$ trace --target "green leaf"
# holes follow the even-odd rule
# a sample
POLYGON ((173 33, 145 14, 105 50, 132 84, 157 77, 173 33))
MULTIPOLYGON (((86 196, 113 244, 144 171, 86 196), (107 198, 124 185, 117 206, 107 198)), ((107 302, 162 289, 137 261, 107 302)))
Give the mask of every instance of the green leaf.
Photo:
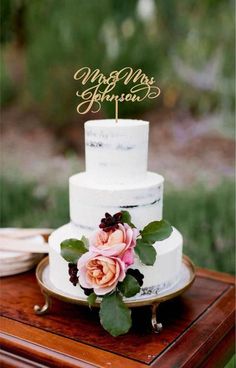
POLYGON ((89 242, 88 237, 87 239, 84 235, 83 237, 82 235, 81 240, 84 244, 85 248, 88 249, 89 247, 89 242))
POLYGON ((150 244, 149 243, 145 243, 142 239, 137 239, 137 241, 136 245, 134 249, 136 253, 139 257, 142 263, 146 265, 152 265, 155 263, 156 257, 156 251, 154 247, 150 244))
POLYGON ((160 241, 165 239, 169 237, 171 234, 173 230, 171 226, 167 221, 163 220, 159 221, 155 221, 150 223, 146 226, 144 228, 140 233, 144 242, 147 243, 155 243, 156 241, 160 241))
POLYGON ((127 223, 130 227, 135 228, 135 226, 131 221, 131 216, 129 212, 127 211, 121 211, 122 215, 121 221, 124 223, 127 223))
POLYGON ((132 323, 131 316, 131 312, 125 304, 123 303, 122 298, 119 293, 116 292, 111 294, 104 296, 101 303, 99 315, 100 315, 100 321, 104 329, 110 333, 114 337, 124 334, 128 332, 130 328, 132 323))
POLYGON ((67 239, 62 242, 60 246, 61 246, 61 255, 67 262, 76 263, 81 256, 83 254, 87 252, 88 251, 85 247, 83 241, 76 239, 67 239))
POLYGON ((97 296, 94 292, 90 294, 87 298, 88 303, 90 308, 94 305, 96 301, 97 296))
POLYGON ((125 297, 131 297, 137 294, 140 290, 140 286, 136 278, 129 274, 127 274, 125 278, 122 282, 118 283, 118 288, 125 297))

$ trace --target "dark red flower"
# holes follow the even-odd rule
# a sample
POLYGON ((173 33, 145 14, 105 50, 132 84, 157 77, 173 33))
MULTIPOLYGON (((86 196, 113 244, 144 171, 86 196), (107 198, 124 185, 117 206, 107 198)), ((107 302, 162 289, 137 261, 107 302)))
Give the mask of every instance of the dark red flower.
POLYGON ((111 231, 115 231, 118 227, 119 222, 120 223, 124 224, 122 222, 122 214, 123 213, 119 212, 113 215, 113 216, 108 213, 105 213, 105 217, 101 219, 101 222, 99 226, 103 231, 107 232, 111 231))
POLYGON ((70 277, 69 280, 74 286, 76 286, 78 282, 78 275, 77 277, 78 271, 77 264, 71 263, 69 263, 68 266, 68 272, 70 277))

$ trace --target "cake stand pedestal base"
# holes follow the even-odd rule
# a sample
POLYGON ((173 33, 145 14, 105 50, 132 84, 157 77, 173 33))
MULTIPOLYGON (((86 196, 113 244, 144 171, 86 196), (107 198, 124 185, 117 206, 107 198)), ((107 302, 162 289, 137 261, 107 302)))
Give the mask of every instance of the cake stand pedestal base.
MULTIPOLYGON (((183 256, 182 264, 179 281, 172 287, 166 290, 161 290, 157 293, 152 293, 148 295, 137 295, 128 299, 124 298, 124 303, 130 308, 149 306, 151 309, 151 324, 152 328, 155 333, 160 333, 163 328, 162 324, 157 319, 157 310, 161 302, 163 302, 174 298, 181 294, 191 286, 195 278, 195 269, 193 264, 189 258, 185 256, 183 256)), ((88 306, 88 304, 86 296, 82 297, 71 295, 55 288, 50 281, 49 272, 49 262, 48 257, 42 260, 37 267, 36 272, 36 277, 42 293, 45 299, 45 303, 43 306, 35 305, 34 308, 34 312, 38 315, 43 315, 49 312, 52 306, 52 299, 55 298, 63 301, 69 303, 88 306)), ((101 298, 98 298, 93 307, 100 307, 101 298)))
POLYGON ((44 292, 42 292, 43 295, 45 299, 45 304, 42 306, 36 305, 34 306, 34 310, 35 314, 40 315, 44 315, 48 313, 51 309, 52 305, 52 298, 44 292))
POLYGON ((151 320, 152 328, 155 333, 160 333, 162 331, 163 327, 162 323, 159 322, 158 324, 157 319, 157 309, 160 304, 161 303, 155 303, 151 305, 151 320))
MULTIPOLYGON (((45 304, 42 306, 36 305, 34 306, 34 310, 35 314, 40 315, 44 315, 50 312, 52 308, 52 298, 44 292, 42 292, 43 295, 45 299, 45 304)), ((151 323, 153 332, 158 333, 159 333, 162 331, 163 327, 162 323, 158 322, 160 323, 157 322, 157 310, 160 303, 155 303, 151 305, 150 304, 151 310, 151 323)))

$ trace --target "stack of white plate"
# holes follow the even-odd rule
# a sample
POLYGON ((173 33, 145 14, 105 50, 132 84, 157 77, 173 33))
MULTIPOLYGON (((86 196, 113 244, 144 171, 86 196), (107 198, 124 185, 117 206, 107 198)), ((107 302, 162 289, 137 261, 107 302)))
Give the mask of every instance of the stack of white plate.
POLYGON ((45 246, 45 241, 43 236, 39 235, 34 236, 30 236, 24 235, 23 237, 18 235, 23 233, 23 229, 4 228, 6 229, 0 229, 0 276, 8 276, 18 274, 29 270, 35 266, 44 256, 43 252, 45 248, 45 253, 47 253, 47 249, 45 246), (42 252, 38 253, 34 251, 32 245, 35 245, 36 249, 39 249, 42 245, 42 252), (21 248, 22 243, 26 249, 28 244, 30 251, 32 248, 32 253, 24 249, 22 252, 21 248), (19 242, 19 248, 16 247, 19 242))

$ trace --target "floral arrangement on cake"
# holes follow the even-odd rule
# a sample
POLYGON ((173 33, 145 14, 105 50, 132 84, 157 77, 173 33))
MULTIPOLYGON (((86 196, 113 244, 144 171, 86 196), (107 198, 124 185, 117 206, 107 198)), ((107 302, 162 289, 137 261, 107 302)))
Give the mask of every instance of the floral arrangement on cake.
POLYGON ((143 276, 138 269, 131 269, 134 262, 135 253, 143 264, 151 266, 155 263, 156 257, 156 251, 153 245, 156 241, 163 240, 170 236, 172 229, 171 225, 165 220, 151 222, 142 230, 138 230, 132 222, 129 212, 122 211, 113 215, 106 213, 104 218, 102 218, 99 228, 89 239, 83 236, 80 240, 76 239, 70 239, 64 240, 61 244, 61 255, 68 262, 69 280, 75 287, 78 283, 87 297, 88 303, 90 307, 95 304, 97 297, 101 298, 100 311, 99 313, 101 325, 113 336, 117 336, 128 332, 132 324, 131 316, 131 312, 124 302, 122 298, 129 298, 139 293, 143 282, 143 276))

